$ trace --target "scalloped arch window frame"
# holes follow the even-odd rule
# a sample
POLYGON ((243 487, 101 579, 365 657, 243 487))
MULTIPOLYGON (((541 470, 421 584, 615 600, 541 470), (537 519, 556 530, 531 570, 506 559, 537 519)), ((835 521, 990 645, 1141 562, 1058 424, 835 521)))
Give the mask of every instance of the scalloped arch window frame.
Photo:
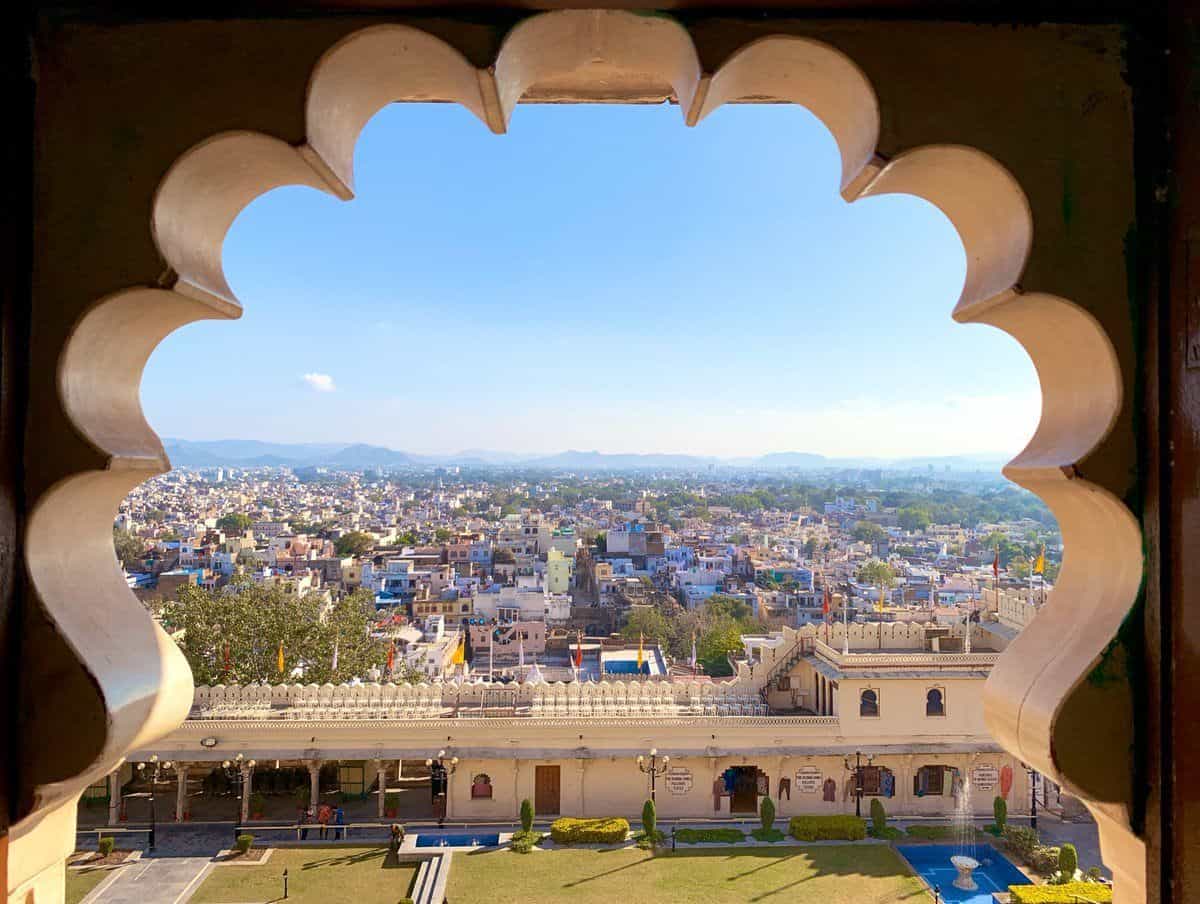
POLYGON ((725 102, 779 102, 803 105, 826 125, 841 152, 841 191, 846 201, 890 193, 912 194, 934 204, 952 222, 966 250, 967 274, 952 314, 958 322, 988 323, 1012 335, 1031 356, 1044 395, 1041 422, 1026 448, 1004 469, 1007 477, 1039 495, 1057 516, 1068 551, 1054 596, 994 667, 984 693, 988 729, 1011 753, 1083 795, 1100 821, 1106 858, 1135 901, 1143 884, 1140 850, 1128 846, 1129 789, 1084 746, 1065 743, 1059 732, 1079 729, 1079 720, 1061 718, 1068 701, 1100 660, 1135 598, 1142 575, 1141 534, 1136 519, 1118 498, 1081 478, 1074 466, 1108 434, 1122 402, 1118 359, 1101 325, 1070 299, 1023 289, 1019 282, 1034 236, 1029 204, 1015 178, 985 152, 959 145, 925 145, 884 160, 876 153, 880 116, 874 89, 856 64, 830 45, 793 35, 765 36, 738 49, 715 72, 703 72, 688 30, 670 18, 610 10, 568 10, 533 15, 511 29, 491 66, 478 69, 444 41, 410 26, 380 24, 352 33, 325 52, 311 75, 306 104, 307 141, 298 147, 254 131, 219 133, 187 151, 163 177, 149 215, 154 240, 170 271, 157 287, 134 286, 96 301, 77 325, 59 363, 59 389, 73 424, 108 458, 106 469, 81 473, 52 488, 30 516, 25 549, 29 574, 58 627, 92 672, 109 714, 108 734, 90 769, 47 790, 46 800, 78 792, 111 769, 128 750, 153 742, 181 723, 192 700, 191 675, 181 655, 142 610, 111 563, 110 522, 121 498, 141 481, 171 466, 141 411, 138 386, 148 356, 167 333, 199 318, 237 318, 242 310, 224 275, 220 253, 226 232, 245 205, 278 186, 305 185, 349 201, 353 196, 353 150, 368 119, 392 101, 440 100, 461 103, 495 133, 505 132, 516 104, 537 86, 587 81, 596 86, 580 103, 613 93, 628 72, 665 88, 679 105, 686 126, 695 126, 725 102), (104 619, 70 602, 85 593, 106 609, 104 619), (79 574, 100 575, 99 585, 83 586, 79 574), (68 527, 79 543, 60 542, 68 527))

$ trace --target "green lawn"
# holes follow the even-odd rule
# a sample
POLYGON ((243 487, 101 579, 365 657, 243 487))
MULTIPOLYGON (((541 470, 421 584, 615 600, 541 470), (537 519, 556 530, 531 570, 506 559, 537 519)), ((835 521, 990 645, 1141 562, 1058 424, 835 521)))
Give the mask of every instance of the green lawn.
POLYGON ((757 901, 796 904, 882 904, 893 902, 923 904, 930 899, 919 882, 888 846, 844 846, 770 848, 735 848, 666 852, 653 856, 637 849, 536 851, 525 855, 504 851, 484 851, 454 855, 447 895, 448 901, 496 904, 612 904, 624 901, 651 904, 750 904, 757 901))
POLYGON ((76 870, 70 869, 66 870, 65 904, 77 904, 102 881, 112 872, 106 869, 97 868, 88 870, 76 870))
POLYGON ((228 904, 232 902, 271 902, 282 898, 282 873, 286 867, 289 874, 288 904, 326 904, 333 901, 345 901, 354 904, 395 904, 399 899, 408 895, 416 872, 416 864, 404 863, 394 866, 385 866, 386 849, 381 847, 362 848, 276 849, 267 863, 261 866, 215 866, 190 901, 194 904, 228 904))

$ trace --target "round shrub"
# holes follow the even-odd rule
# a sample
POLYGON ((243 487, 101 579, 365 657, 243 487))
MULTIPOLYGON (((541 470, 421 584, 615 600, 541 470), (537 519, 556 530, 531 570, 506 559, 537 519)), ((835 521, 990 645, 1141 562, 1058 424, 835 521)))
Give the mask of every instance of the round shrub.
POLYGON ((646 836, 653 838, 656 831, 656 808, 653 800, 646 800, 642 810, 642 820, 643 830, 646 836))
POLYGON ((760 806, 760 821, 762 829, 768 833, 773 827, 776 815, 776 810, 772 800, 768 797, 764 797, 760 806))
POLYGON ((995 796, 993 803, 994 823, 998 830, 1002 835, 1005 828, 1007 819, 1007 804, 1004 798, 1000 796, 995 796))
POLYGON ((111 837, 101 837, 98 841, 98 852, 103 857, 109 856, 112 852, 115 846, 115 839, 111 837))
POLYGON ((254 840, 254 836, 250 834, 242 834, 237 836, 236 841, 236 849, 239 853, 244 854, 251 848, 254 840))
POLYGON ((520 807, 520 820, 523 832, 527 833, 531 832, 534 820, 534 808, 532 802, 527 798, 522 800, 520 807))
POLYGON ((1078 858, 1076 849, 1073 844, 1066 843, 1059 846, 1058 864, 1058 868, 1064 880, 1070 881, 1073 878, 1078 867, 1078 858))

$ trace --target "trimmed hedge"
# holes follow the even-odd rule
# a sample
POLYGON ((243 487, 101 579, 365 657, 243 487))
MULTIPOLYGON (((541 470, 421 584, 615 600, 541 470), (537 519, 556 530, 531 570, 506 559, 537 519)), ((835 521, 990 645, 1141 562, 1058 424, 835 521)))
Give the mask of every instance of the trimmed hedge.
POLYGON ((1111 886, 1098 883, 1073 882, 1060 885, 1015 885, 1009 887, 1013 904, 1076 904, 1080 899, 1101 904, 1107 904, 1113 900, 1113 891, 1111 886))
POLYGON ((528 853, 543 839, 543 833, 539 832, 522 830, 513 834, 510 843, 510 847, 514 852, 523 853, 528 853))
POLYGON ((760 842, 775 843, 783 840, 787 837, 785 833, 775 828, 760 828, 751 831, 751 836, 756 840, 760 842))
POLYGON ((808 815, 792 817, 789 823, 789 834, 798 840, 805 841, 830 840, 862 840, 866 838, 866 822, 861 818, 845 815, 808 815))
POLYGON ((110 855, 114 849, 115 845, 115 838, 110 837, 100 837, 98 841, 98 852, 102 858, 110 855))
POLYGON ((678 842, 686 844, 705 843, 714 843, 731 844, 744 842, 745 836, 741 830, 730 828, 714 828, 710 829, 677 829, 674 836, 678 842))
POLYGON ((254 836, 250 834, 241 834, 236 837, 236 842, 235 847, 238 852, 244 854, 250 849, 254 841, 254 836))
POLYGON ((628 821, 623 818, 579 818, 563 817, 555 820, 551 825, 550 833, 554 842, 561 844, 583 843, 602 844, 617 844, 625 841, 630 829, 628 821))

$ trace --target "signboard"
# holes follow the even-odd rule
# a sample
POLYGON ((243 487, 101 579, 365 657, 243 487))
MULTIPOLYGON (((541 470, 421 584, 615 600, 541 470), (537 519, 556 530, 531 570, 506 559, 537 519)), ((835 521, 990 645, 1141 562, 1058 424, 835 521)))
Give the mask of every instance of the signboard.
POLYGON ((671 767, 664 777, 664 781, 670 794, 675 795, 685 795, 690 792, 693 786, 693 777, 690 769, 683 767, 671 767))
POLYGON ((820 792, 822 783, 822 775, 819 767, 813 766, 802 766, 797 771, 796 775, 797 789, 799 793, 808 793, 815 794, 820 792))
POLYGON ((990 792, 999 784, 999 771, 994 764, 983 763, 973 767, 970 774, 972 786, 981 791, 990 792))

